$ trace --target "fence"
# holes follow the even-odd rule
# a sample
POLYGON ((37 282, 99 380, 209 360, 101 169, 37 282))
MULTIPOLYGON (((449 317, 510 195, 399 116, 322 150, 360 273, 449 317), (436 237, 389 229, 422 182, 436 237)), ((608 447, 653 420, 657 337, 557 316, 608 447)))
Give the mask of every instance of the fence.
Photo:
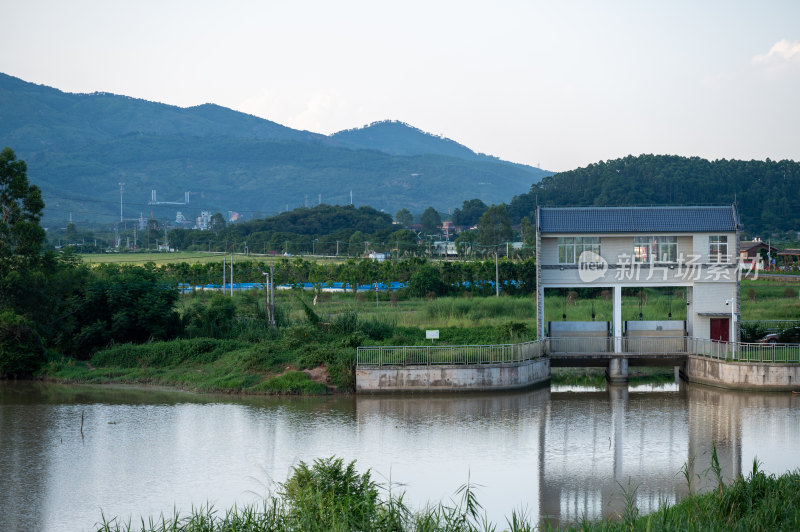
POLYGON ((356 364, 360 366, 411 365, 450 365, 506 363, 520 362, 551 354, 566 355, 605 354, 613 355, 616 351, 623 354, 650 355, 693 354, 726 361, 740 362, 787 363, 800 363, 800 344, 784 344, 732 343, 682 336, 670 337, 547 338, 542 340, 514 344, 437 346, 384 346, 362 347, 357 348, 356 364), (615 351, 617 344, 622 350, 615 351))
POLYGON ((408 365, 443 365, 509 363, 525 361, 540 357, 545 354, 544 341, 533 341, 515 344, 438 346, 384 346, 362 347, 357 348, 356 364, 360 366, 408 365))
POLYGON ((699 355, 726 361, 741 362, 770 363, 800 363, 800 345, 793 344, 730 343, 701 339, 693 339, 693 353, 699 355))

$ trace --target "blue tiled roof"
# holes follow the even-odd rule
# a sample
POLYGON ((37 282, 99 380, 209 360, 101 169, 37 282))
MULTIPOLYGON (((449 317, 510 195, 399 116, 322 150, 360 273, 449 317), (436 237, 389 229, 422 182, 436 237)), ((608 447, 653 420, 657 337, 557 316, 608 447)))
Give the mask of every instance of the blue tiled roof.
POLYGON ((541 233, 627 233, 642 232, 651 233, 658 232, 683 233, 706 232, 733 232, 737 230, 734 206, 655 206, 651 207, 573 207, 553 208, 543 207, 539 209, 539 219, 541 233))

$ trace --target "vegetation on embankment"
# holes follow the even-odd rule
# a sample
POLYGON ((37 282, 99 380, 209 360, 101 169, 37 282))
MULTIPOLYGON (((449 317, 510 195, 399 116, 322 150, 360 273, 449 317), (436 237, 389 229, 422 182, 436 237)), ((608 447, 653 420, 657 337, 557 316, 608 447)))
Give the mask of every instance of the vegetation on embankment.
POLYGON ((278 293, 276 308, 276 326, 267 325, 262 298, 255 293, 236 293, 233 297, 206 293, 184 296, 178 303, 182 336, 173 340, 118 344, 96 350, 88 358, 53 355, 39 373, 39 377, 60 382, 156 384, 200 391, 211 391, 278 394, 317 394, 353 390, 356 347, 362 345, 418 345, 426 342, 424 324, 441 323, 439 344, 506 343, 530 339, 535 333, 535 326, 509 320, 521 309, 532 307, 529 298, 478 299, 475 304, 475 313, 462 324, 448 326, 451 297, 436 301, 412 300, 393 305, 356 300, 350 294, 320 297, 315 306, 303 291, 278 293), (398 325, 400 318, 407 324, 398 325))
MULTIPOLYGON (((88 331, 66 344, 69 356, 51 351, 47 362, 39 373, 42 378, 63 382, 156 384, 200 391, 217 391, 241 393, 314 394, 353 390, 356 347, 363 345, 426 345, 425 329, 439 329, 438 345, 509 343, 536 338, 535 300, 525 296, 482 297, 465 290, 460 296, 417 298, 404 294, 380 294, 377 302, 374 293, 314 294, 297 290, 276 293, 277 327, 269 327, 266 322, 263 292, 237 292, 231 297, 217 293, 199 292, 175 298, 174 339, 162 340, 151 331, 153 339, 136 345, 88 331), (113 345, 102 347, 110 339, 113 345)), ((645 319, 666 319, 671 311, 675 320, 685 318, 683 295, 672 290, 650 290, 627 293, 623 299, 625 319, 636 319, 640 309, 645 319)), ((547 295, 545 303, 548 319, 560 319, 565 309, 569 320, 590 320, 593 310, 598 321, 610 319, 610 302, 603 295, 586 292, 547 295)), ((744 295, 742 303, 744 321, 762 315, 762 309, 782 308, 784 318, 800 317, 800 303, 784 294, 786 288, 775 281, 743 282, 743 293, 755 293, 753 299, 744 295)), ((123 285, 115 287, 110 283, 117 278, 104 268, 93 274, 109 281, 95 280, 92 293, 97 306, 124 299, 125 287, 136 288, 139 277, 122 277, 123 285), (104 291, 118 297, 98 297, 104 291)), ((602 372, 560 370, 553 373, 555 384, 603 384, 602 372)), ((123 307, 110 307, 107 313, 94 308, 88 330, 106 316, 124 316, 123 307)), ((673 380, 672 369, 641 377, 649 382, 673 380)), ((118 332, 122 329, 111 319, 106 327, 118 332)))
POLYGON ((209 504, 195 508, 188 514, 141 521, 141 526, 104 516, 97 529, 104 531, 261 531, 348 531, 359 530, 382 531, 530 531, 534 530, 601 531, 759 531, 800 529, 800 470, 777 476, 760 472, 757 461, 746 478, 740 475, 726 486, 722 481, 715 452, 710 470, 718 479, 718 487, 710 493, 689 496, 675 505, 664 504, 653 514, 640 516, 635 504, 636 488, 623 489, 626 503, 622 514, 605 520, 589 521, 558 527, 548 522, 536 523, 524 511, 514 512, 499 526, 489 522, 476 494, 476 486, 468 483, 459 487, 454 502, 431 505, 421 510, 413 510, 404 501, 404 494, 391 489, 383 489, 371 477, 370 472, 358 473, 354 462, 345 465, 341 458, 318 459, 311 465, 301 462, 294 467, 288 479, 261 503, 218 511, 209 504))

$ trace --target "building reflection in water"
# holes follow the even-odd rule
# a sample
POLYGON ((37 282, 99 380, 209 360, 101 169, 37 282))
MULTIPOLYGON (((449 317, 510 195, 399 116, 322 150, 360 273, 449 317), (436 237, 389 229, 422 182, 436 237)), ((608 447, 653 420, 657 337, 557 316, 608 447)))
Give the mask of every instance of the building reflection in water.
POLYGON ((768 473, 780 473, 800 467, 800 395, 747 393, 690 385, 591 388, 555 386, 504 394, 382 396, 341 396, 299 399, 214 397, 158 392, 4 383, 0 390, 0 530, 87 529, 99 518, 100 508, 106 515, 155 517, 176 508, 186 511, 199 501, 211 500, 219 509, 256 500, 260 479, 284 480, 295 463, 333 455, 358 462, 359 470, 372 469, 375 479, 407 492, 405 500, 413 509, 438 500, 449 503, 459 485, 469 480, 478 485, 477 494, 490 519, 502 528, 513 509, 525 508, 529 517, 561 522, 615 515, 624 509, 626 488, 642 513, 654 510, 663 502, 675 503, 689 492, 681 470, 687 464, 696 489, 713 489, 716 481, 708 472, 715 446, 725 481, 730 481, 737 473, 749 471, 756 455, 768 473), (85 412, 85 440, 78 430, 85 412))
MULTIPOLYGON (((654 512, 662 503, 675 504, 690 491, 682 471, 686 465, 693 480, 692 489, 707 490, 717 484, 711 469, 711 450, 715 446, 725 482, 751 467, 753 457, 778 446, 784 459, 763 461, 767 470, 780 473, 800 466, 800 451, 794 435, 800 434, 800 397, 784 394, 745 393, 681 383, 663 391, 653 387, 640 392, 625 386, 609 386, 604 390, 576 392, 545 388, 527 392, 500 395, 440 396, 369 396, 356 398, 358 430, 373 432, 383 423, 405 430, 389 430, 393 438, 412 433, 421 452, 440 453, 436 446, 449 446, 448 454, 467 462, 473 474, 484 452, 508 452, 507 457, 483 456, 493 467, 472 475, 472 480, 486 487, 478 496, 488 508, 502 508, 499 515, 489 516, 500 523, 514 508, 527 507, 529 514, 558 523, 620 515, 624 510, 627 492, 642 513, 654 512), (500 433, 503 439, 515 440, 515 445, 505 446, 496 441, 500 433), (522 495, 535 496, 534 500, 513 497, 522 495), (518 460, 519 468, 506 463, 518 460)), ((431 483, 440 475, 448 476, 448 485, 452 487, 453 477, 446 472, 453 464, 431 469, 431 483)))

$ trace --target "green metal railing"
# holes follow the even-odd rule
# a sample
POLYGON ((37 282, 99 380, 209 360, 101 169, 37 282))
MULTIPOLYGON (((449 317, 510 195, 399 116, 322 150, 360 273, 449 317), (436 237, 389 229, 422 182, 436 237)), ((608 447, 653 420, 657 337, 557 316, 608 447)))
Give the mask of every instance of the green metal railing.
POLYGON ((692 352, 698 355, 726 361, 739 362, 768 363, 800 363, 800 344, 792 344, 731 343, 700 339, 692 339, 693 347, 692 352))
POLYGON ((361 347, 357 348, 356 364, 360 366, 409 365, 445 365, 511 363, 529 360, 543 356, 545 341, 532 341, 514 344, 482 345, 428 346, 381 346, 361 347))
POLYGON ((640 356, 655 355, 681 355, 692 354, 730 362, 800 363, 800 344, 778 344, 732 343, 689 337, 571 337, 567 338, 551 338, 514 344, 434 346, 381 346, 361 347, 357 349, 356 362, 358 366, 460 365, 475 364, 517 363, 552 354, 563 355, 612 354, 617 353, 640 356))

